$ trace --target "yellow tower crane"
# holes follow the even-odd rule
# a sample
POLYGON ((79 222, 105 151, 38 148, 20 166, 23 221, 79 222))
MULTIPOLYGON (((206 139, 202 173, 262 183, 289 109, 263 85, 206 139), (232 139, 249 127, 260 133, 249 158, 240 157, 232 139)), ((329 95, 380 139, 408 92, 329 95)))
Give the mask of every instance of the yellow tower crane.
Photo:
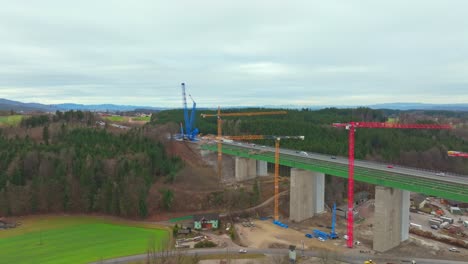
POLYGON ((224 136, 223 138, 234 140, 254 140, 271 139, 275 140, 275 162, 274 185, 274 220, 279 221, 279 170, 280 148, 280 141, 283 139, 297 139, 304 140, 305 136, 285 136, 263 135, 242 135, 240 136, 224 136))
POLYGON ((222 121, 221 117, 244 116, 250 116, 273 115, 278 115, 287 114, 287 112, 285 111, 280 111, 258 112, 249 112, 227 113, 221 113, 220 107, 219 106, 216 114, 202 114, 200 115, 204 118, 209 117, 217 117, 217 149, 218 147, 217 155, 218 161, 217 159, 218 175, 219 181, 221 181, 222 177, 222 144, 221 140, 222 134, 222 121))

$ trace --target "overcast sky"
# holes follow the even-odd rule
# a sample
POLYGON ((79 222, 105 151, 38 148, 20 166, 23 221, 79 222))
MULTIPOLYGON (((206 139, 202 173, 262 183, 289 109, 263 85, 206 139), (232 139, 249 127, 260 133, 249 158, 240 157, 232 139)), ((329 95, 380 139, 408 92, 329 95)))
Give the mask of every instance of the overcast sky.
POLYGON ((90 104, 105 103, 179 107, 181 103, 180 82, 186 82, 188 91, 200 106, 269 105, 363 105, 390 102, 468 103, 468 1, 427 0, 355 1, 290 1, 216 0, 164 1, 160 0, 116 1, 91 0, 69 1, 37 1, 3 0, 0 9, 0 98, 50 104, 69 102, 90 104))

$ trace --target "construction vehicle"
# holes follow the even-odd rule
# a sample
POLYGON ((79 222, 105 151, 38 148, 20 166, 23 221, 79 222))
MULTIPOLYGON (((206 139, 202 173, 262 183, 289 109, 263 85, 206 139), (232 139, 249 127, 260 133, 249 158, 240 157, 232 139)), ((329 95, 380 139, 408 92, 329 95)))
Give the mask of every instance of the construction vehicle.
POLYGON ((193 99, 189 93, 189 96, 193 103, 193 106, 189 117, 189 112, 188 112, 186 96, 185 83, 181 83, 183 106, 184 119, 185 129, 182 123, 180 123, 180 134, 176 135, 175 138, 177 140, 183 140, 196 141, 199 131, 197 128, 193 128, 195 123, 196 103, 193 99))
POLYGON ((244 116, 249 116, 272 115, 277 115, 284 114, 288 113, 285 111, 281 111, 259 112, 250 112, 228 113, 221 113, 220 107, 218 105, 218 109, 216 114, 202 114, 200 115, 204 118, 209 117, 217 117, 217 130, 218 134, 217 139, 218 155, 217 165, 218 169, 218 178, 220 182, 222 179, 222 125, 222 121, 221 117, 244 116))
POLYGON ((375 264, 377 263, 370 259, 365 261, 364 260, 364 264, 375 264))
POLYGON ((354 214, 353 216, 354 198, 354 158, 355 136, 355 132, 357 128, 382 128, 405 129, 450 129, 453 127, 450 125, 422 124, 404 124, 392 123, 370 122, 351 122, 347 123, 333 123, 332 126, 335 127, 342 127, 346 128, 349 132, 348 138, 349 142, 348 155, 348 204, 347 233, 348 237, 347 244, 348 248, 352 248, 354 243, 353 238, 354 214))
POLYGON ((321 238, 325 240, 330 239, 337 239, 338 237, 338 236, 335 230, 336 224, 336 203, 334 203, 332 211, 332 221, 331 232, 329 233, 324 232, 320 230, 316 229, 313 230, 313 236, 318 237, 316 238, 321 238))
POLYGON ((225 138, 236 140, 254 140, 271 139, 275 140, 275 166, 274 183, 275 181, 274 188, 274 223, 280 226, 285 225, 279 221, 279 169, 280 147, 280 139, 297 139, 304 140, 305 136, 284 136, 262 135, 244 135, 242 136, 225 136, 225 138))

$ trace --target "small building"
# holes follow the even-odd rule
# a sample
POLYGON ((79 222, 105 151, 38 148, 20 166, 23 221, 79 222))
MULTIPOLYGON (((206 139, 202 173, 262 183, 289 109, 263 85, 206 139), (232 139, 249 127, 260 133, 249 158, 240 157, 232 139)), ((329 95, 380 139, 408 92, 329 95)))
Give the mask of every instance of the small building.
POLYGON ((177 232, 177 234, 182 234, 187 235, 191 233, 191 228, 186 228, 188 229, 179 229, 177 232))
POLYGON ((204 230, 213 229, 217 229, 219 226, 219 214, 202 214, 198 215, 194 215, 193 217, 194 225, 194 229, 199 230, 203 229, 204 230))
POLYGON ((450 212, 453 214, 463 215, 463 213, 459 207, 450 207, 450 212))
POLYGON ((294 264, 295 262, 296 264, 296 246, 294 245, 290 245, 289 248, 289 253, 288 255, 290 263, 294 264))

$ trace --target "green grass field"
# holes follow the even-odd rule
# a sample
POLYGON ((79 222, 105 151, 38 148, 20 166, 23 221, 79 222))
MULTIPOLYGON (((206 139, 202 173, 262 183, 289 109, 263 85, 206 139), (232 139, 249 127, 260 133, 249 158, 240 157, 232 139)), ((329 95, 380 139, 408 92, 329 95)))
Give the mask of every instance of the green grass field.
POLYGON ((145 117, 132 117, 132 120, 135 121, 144 121, 149 122, 151 118, 152 117, 149 116, 145 117))
POLYGON ((122 122, 124 121, 124 117, 122 116, 105 116, 107 117, 103 117, 106 119, 113 122, 122 122))
POLYGON ((145 253, 148 248, 149 241, 157 241, 158 246, 162 245, 161 241, 166 241, 169 237, 168 231, 146 224, 120 222, 91 217, 48 217, 44 218, 34 217, 23 221, 20 227, 7 230, 0 230, 0 263, 85 263, 122 256, 145 253))
POLYGON ((12 115, 8 116, 0 116, 0 125, 14 126, 18 125, 21 121, 23 117, 22 115, 12 115))

